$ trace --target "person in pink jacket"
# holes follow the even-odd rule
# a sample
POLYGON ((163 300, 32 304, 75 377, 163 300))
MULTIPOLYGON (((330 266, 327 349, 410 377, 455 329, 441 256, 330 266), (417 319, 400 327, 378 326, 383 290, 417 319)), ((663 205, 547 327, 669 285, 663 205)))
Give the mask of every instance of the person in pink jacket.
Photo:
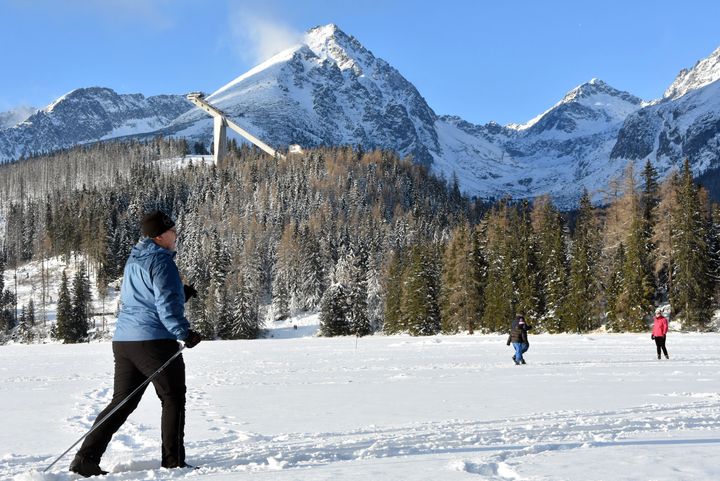
POLYGON ((668 329, 668 321, 662 314, 661 308, 657 308, 655 312, 654 323, 651 338, 656 342, 657 354, 658 359, 661 359, 661 349, 666 359, 669 359, 667 350, 665 346, 666 336, 668 329))

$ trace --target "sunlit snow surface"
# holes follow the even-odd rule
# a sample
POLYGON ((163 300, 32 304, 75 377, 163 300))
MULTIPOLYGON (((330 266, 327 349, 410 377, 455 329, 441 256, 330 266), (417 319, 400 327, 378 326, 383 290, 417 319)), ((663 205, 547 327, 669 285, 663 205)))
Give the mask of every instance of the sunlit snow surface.
MULTIPOLYGON (((532 335, 527 366, 514 366, 504 336, 473 336, 334 338, 305 337, 278 339, 294 334, 307 335, 317 317, 289 320, 275 327, 276 339, 205 342, 184 354, 188 376, 186 443, 189 462, 203 466, 195 471, 160 469, 159 401, 150 391, 111 444, 101 465, 112 472, 106 479, 311 480, 719 480, 720 468, 714 456, 720 446, 719 335, 669 333, 668 344, 671 360, 657 360, 649 334, 532 335)), ((109 342, 78 345, 13 345, 0 347, 0 412, 4 413, 0 435, 0 479, 70 480, 67 456, 46 475, 39 472, 80 436, 111 397, 112 357, 109 342)))

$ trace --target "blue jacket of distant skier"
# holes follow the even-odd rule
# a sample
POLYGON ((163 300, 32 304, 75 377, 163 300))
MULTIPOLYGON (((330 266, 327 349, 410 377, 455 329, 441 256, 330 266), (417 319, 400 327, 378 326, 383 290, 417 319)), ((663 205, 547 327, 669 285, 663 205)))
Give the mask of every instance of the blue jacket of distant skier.
POLYGON ((167 339, 183 340, 187 338, 190 326, 184 314, 184 291, 177 267, 174 261, 175 253, 159 246, 149 238, 145 238, 134 246, 125 267, 120 297, 121 305, 113 341, 137 341, 167 339))

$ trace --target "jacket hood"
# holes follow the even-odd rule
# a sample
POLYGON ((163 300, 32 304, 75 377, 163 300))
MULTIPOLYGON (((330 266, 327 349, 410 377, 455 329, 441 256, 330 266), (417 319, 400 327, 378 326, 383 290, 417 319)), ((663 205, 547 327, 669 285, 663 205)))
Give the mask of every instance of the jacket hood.
POLYGON ((173 259, 177 253, 157 245, 151 238, 144 238, 134 246, 131 252, 130 257, 140 260, 149 256, 159 254, 169 255, 173 259))

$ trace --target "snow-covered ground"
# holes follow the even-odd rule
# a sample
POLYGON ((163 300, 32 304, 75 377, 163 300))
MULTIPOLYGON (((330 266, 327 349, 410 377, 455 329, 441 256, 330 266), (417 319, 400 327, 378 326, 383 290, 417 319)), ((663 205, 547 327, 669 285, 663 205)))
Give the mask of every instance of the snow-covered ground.
MULTIPOLYGON (((108 480, 160 479, 257 480, 703 480, 720 479, 720 468, 714 456, 720 446, 720 353, 716 350, 720 335, 670 333, 667 343, 671 359, 658 361, 648 334, 532 335, 527 366, 514 366, 504 336, 472 336, 332 338, 302 337, 286 339, 205 342, 184 353, 188 376, 186 443, 189 462, 203 466, 197 471, 160 469, 159 400, 150 392, 114 439, 101 465, 111 471, 108 480)), ((45 475, 39 472, 89 428, 93 419, 111 398, 113 365, 109 342, 76 345, 9 345, 0 348, 0 479, 65 481, 73 478, 66 470, 70 455, 45 475)))
MULTIPOLYGON (((83 256, 71 256, 68 260, 59 256, 50 258, 44 262, 38 261, 29 262, 17 268, 17 272, 12 269, 6 270, 0 274, 4 276, 4 287, 14 293, 17 292, 17 299, 18 317, 23 307, 33 299, 35 310, 35 320, 37 325, 49 328, 55 321, 63 270, 68 278, 68 287, 72 293, 72 283, 77 270, 84 261, 83 256), (42 296, 43 268, 46 272, 46 288, 44 305, 42 296), (15 291, 15 284, 17 280, 17 291, 15 291)), ((88 273, 90 281, 92 320, 92 329, 98 331, 96 336, 109 337, 113 331, 119 298, 120 280, 116 280, 110 283, 103 297, 96 285, 96 273, 90 269, 88 273)))

